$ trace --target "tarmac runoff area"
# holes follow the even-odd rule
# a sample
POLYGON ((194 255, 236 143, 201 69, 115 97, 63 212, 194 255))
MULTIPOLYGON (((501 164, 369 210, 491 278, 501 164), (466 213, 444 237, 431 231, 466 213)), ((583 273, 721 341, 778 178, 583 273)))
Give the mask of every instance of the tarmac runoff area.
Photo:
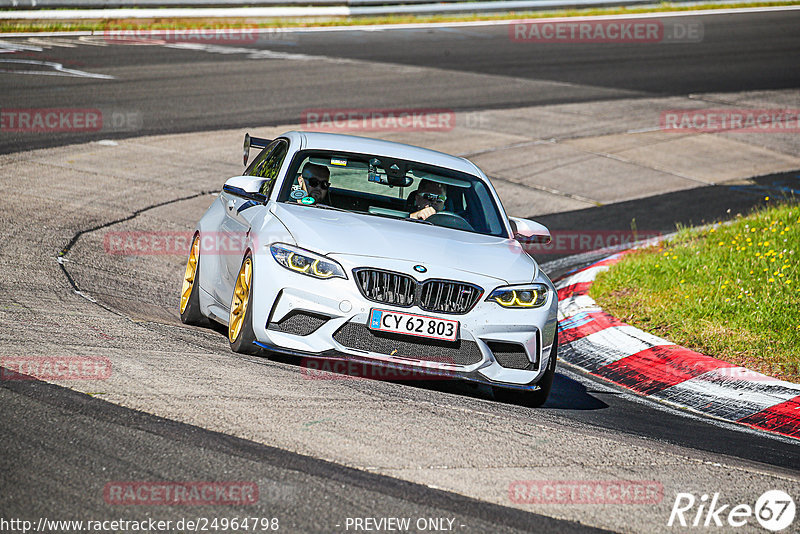
MULTIPOLYGON (((57 383, 133 409, 361 469, 452 491, 482 500, 624 532, 664 532, 676 492, 724 491, 729 503, 753 503, 765 491, 778 487, 796 496, 800 491, 798 472, 705 453, 579 424, 565 424, 555 411, 518 410, 487 400, 375 380, 309 380, 298 366, 263 358, 234 355, 219 331, 181 326, 176 309, 185 258, 183 254, 107 254, 104 244, 108 232, 190 232, 227 177, 240 174, 242 130, 136 138, 1 155, 4 203, 0 227, 6 238, 0 250, 0 266, 5 274, 0 284, 0 356, 93 356, 110 359, 112 372, 102 381, 61 381, 57 383), (530 504, 523 493, 512 493, 514 480, 657 480, 665 499, 648 505, 593 504, 589 505, 530 504)), ((786 108, 797 102, 797 90, 548 106, 457 114, 455 128, 445 132, 371 132, 366 134, 468 156, 492 178, 509 214, 532 217, 718 184, 747 184, 750 177, 800 169, 797 134, 663 132, 657 127, 660 110, 711 107, 786 108)), ((252 134, 269 138, 299 125, 247 130, 252 134)))

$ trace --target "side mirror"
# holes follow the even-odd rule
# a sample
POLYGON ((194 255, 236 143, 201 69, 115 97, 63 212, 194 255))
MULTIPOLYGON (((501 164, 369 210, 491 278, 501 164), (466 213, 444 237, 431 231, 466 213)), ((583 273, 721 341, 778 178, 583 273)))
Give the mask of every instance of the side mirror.
POLYGON ((508 218, 514 234, 514 238, 524 243, 539 243, 546 244, 551 242, 551 235, 546 226, 531 220, 513 217, 508 218))
POLYGON ((227 180, 223 187, 223 192, 257 202, 262 203, 266 203, 267 197, 259 191, 264 180, 260 178, 255 178, 251 176, 237 176, 227 180))

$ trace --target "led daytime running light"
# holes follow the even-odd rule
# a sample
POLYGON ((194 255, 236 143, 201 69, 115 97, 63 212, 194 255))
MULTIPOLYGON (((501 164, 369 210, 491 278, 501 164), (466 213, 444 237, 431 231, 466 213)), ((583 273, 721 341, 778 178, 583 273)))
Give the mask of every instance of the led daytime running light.
POLYGON ((335 277, 347 278, 343 270, 339 264, 334 261, 310 252, 305 253, 302 249, 277 243, 270 246, 270 250, 275 260, 282 266, 292 271, 319 279, 327 279, 335 277))

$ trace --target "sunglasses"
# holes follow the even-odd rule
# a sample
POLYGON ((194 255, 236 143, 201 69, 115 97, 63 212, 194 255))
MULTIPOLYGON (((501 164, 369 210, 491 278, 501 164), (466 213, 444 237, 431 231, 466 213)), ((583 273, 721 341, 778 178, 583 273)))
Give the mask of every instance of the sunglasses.
POLYGON ((314 177, 310 178, 304 178, 306 182, 310 187, 315 188, 319 187, 323 189, 329 189, 330 183, 326 181, 320 180, 314 177))
POLYGON ((423 192, 419 194, 422 199, 426 200, 433 203, 444 203, 447 197, 444 195, 438 195, 433 193, 423 192))

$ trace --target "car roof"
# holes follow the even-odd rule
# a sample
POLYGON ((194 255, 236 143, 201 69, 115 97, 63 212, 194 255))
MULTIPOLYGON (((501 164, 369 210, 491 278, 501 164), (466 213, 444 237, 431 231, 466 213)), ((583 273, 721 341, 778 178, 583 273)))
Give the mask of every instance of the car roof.
POLYGON ((467 159, 429 149, 401 143, 357 136, 341 134, 299 131, 291 131, 280 136, 291 140, 300 142, 300 149, 314 149, 373 154, 419 162, 441 167, 452 169, 481 177, 485 177, 480 169, 467 159))

